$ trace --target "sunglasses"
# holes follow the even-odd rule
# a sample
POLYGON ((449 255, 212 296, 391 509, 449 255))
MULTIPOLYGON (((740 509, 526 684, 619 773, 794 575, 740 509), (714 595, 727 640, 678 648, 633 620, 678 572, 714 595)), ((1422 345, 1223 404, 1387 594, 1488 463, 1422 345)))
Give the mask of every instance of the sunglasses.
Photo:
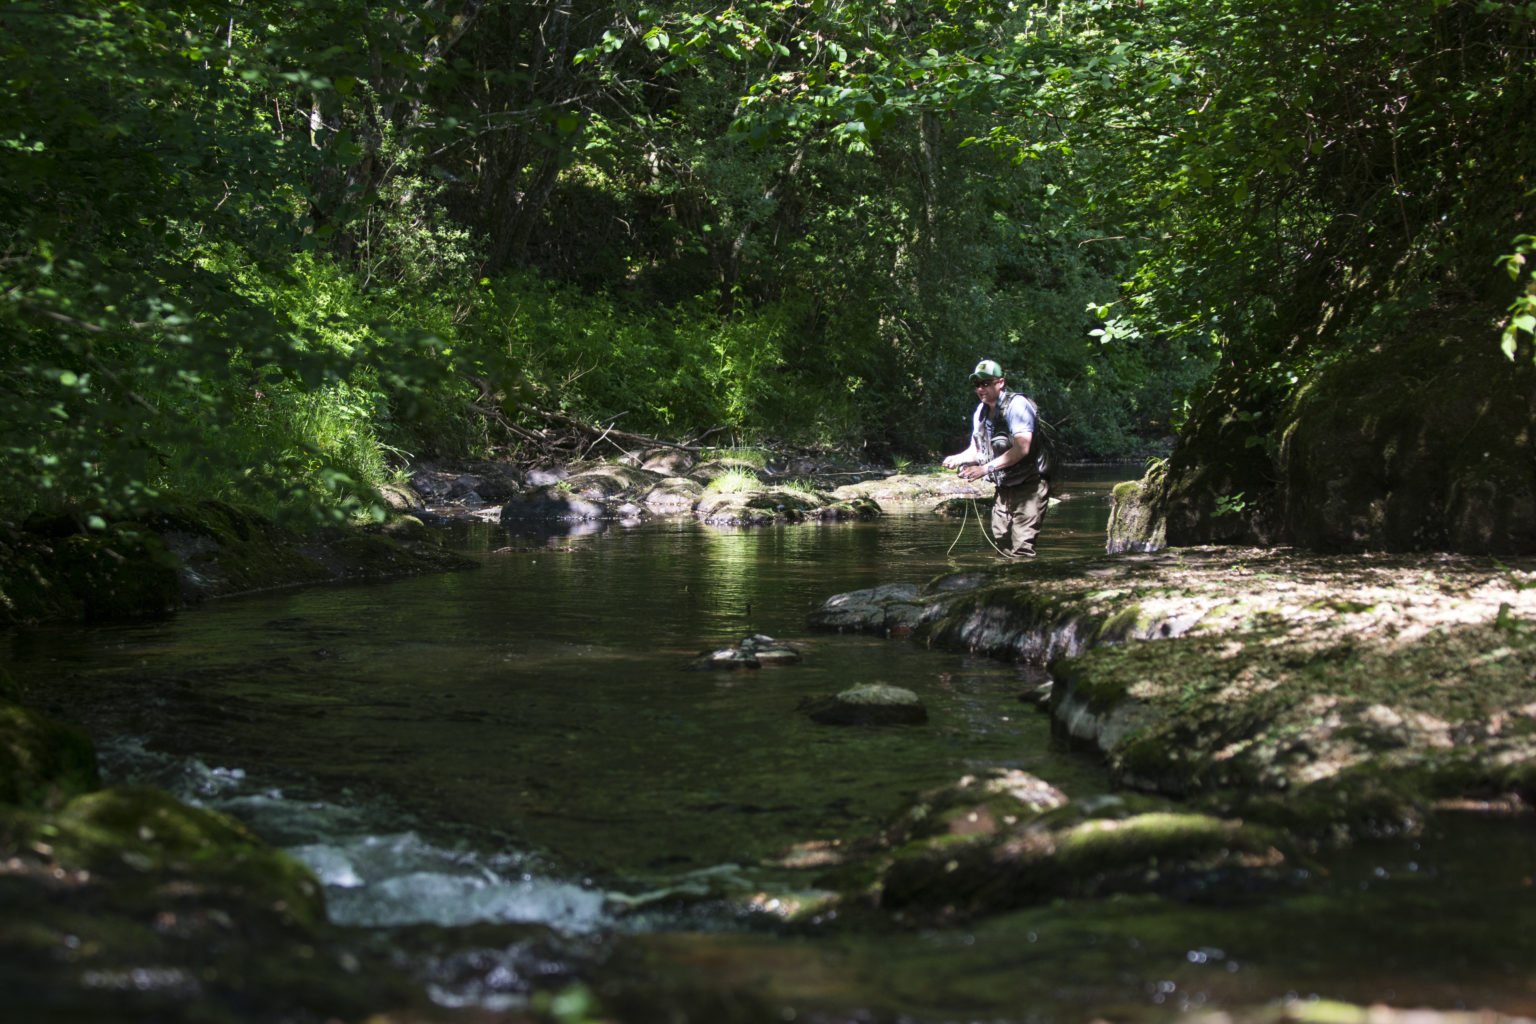
POLYGON ((976 387, 991 385, 1002 378, 990 378, 973 376, 970 379, 971 386, 976 387))

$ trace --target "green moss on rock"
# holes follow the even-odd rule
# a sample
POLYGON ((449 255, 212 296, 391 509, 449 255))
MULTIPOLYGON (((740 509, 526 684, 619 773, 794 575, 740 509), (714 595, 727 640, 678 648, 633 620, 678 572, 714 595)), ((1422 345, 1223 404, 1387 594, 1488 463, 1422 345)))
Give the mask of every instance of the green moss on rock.
POLYGON ((163 615, 174 609, 180 601, 174 559, 159 536, 135 524, 120 524, 99 530, 89 530, 62 516, 30 524, 28 530, 0 526, 0 625, 55 619, 95 620, 163 615))
POLYGON ((37 808, 59 805, 68 798, 95 788, 99 783, 95 752, 85 734, 77 728, 50 720, 17 704, 0 703, 0 803, 37 808))
POLYGON ((0 668, 0 705, 7 704, 19 704, 23 702, 23 696, 20 686, 9 673, 0 668))
POLYGON ((1019 907, 1062 897, 1100 896, 1117 892, 1157 891, 1213 871, 1269 871, 1286 860, 1273 830, 1222 817, 1173 808, 1142 798, 1102 803, 1091 807, 1066 806, 1000 832, 980 837, 950 833, 908 843, 893 854, 879 885, 881 906, 906 913, 971 916, 1019 907))
POLYGON ((1163 509, 1165 478, 1164 465, 1160 462, 1151 466, 1141 480, 1120 482, 1111 490, 1111 509, 1106 531, 1106 549, 1109 553, 1134 552, 1155 552, 1167 546, 1166 516, 1163 509))
POLYGON ((813 720, 823 724, 840 725, 898 725, 921 724, 927 721, 927 710, 916 693, 906 689, 879 683, 856 685, 832 696, 804 698, 798 708, 813 720))
POLYGON ((134 786, 108 788, 74 798, 47 822, 38 826, 36 841, 45 841, 52 857, 74 868, 85 868, 109 878, 155 877, 170 874, 219 888, 222 900, 234 900, 309 927, 324 921, 323 891, 316 877, 298 861, 264 843, 239 822, 216 812, 183 804, 161 790, 134 786))

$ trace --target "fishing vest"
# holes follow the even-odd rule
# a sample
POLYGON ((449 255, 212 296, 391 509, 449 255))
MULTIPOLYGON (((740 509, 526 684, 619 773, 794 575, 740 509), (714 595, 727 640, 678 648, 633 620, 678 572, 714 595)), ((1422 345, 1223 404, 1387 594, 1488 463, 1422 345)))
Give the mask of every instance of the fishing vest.
POLYGON ((976 418, 991 429, 985 429, 979 424, 974 442, 977 448, 988 458, 1000 455, 1014 445, 1013 436, 1007 425, 1006 412, 1009 403, 1015 400, 1023 400, 1032 415, 1035 425, 1032 435, 1029 454, 1022 460, 991 476, 998 485, 1011 487, 1034 482, 1042 478, 1050 479, 1052 467, 1052 458, 1044 424, 1035 403, 1026 396, 1004 390, 993 408, 989 423, 981 418, 985 408, 984 403, 978 407, 976 418))

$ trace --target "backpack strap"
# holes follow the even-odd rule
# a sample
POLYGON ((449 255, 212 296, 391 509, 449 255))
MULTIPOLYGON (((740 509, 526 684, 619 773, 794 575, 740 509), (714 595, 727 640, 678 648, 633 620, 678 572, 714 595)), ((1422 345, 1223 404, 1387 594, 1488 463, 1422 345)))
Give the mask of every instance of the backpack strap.
POLYGON ((1038 478, 1051 476, 1053 462, 1050 442, 1037 405, 1025 395, 1004 390, 1000 395, 992 413, 992 437, 1003 435, 1011 438, 1006 419, 1006 410, 1008 403, 1015 399, 1023 399, 1032 413, 1035 423, 1029 454, 1025 459, 1004 471, 1003 482, 1009 486, 1038 478))

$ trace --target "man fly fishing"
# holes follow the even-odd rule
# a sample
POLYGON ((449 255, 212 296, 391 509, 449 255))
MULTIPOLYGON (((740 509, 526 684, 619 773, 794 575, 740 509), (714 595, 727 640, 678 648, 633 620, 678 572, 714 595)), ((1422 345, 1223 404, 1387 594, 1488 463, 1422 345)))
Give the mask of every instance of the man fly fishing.
POLYGON ((991 517, 990 531, 993 544, 1001 554, 1013 558, 1033 558, 1036 553, 1034 544, 1048 503, 1051 462, 1036 404, 1028 397, 1007 391, 1004 371, 998 362, 986 358, 977 363, 969 378, 979 400, 974 416, 971 443, 965 450, 943 458, 944 467, 956 469, 965 480, 991 479, 996 485, 996 498, 991 517))

